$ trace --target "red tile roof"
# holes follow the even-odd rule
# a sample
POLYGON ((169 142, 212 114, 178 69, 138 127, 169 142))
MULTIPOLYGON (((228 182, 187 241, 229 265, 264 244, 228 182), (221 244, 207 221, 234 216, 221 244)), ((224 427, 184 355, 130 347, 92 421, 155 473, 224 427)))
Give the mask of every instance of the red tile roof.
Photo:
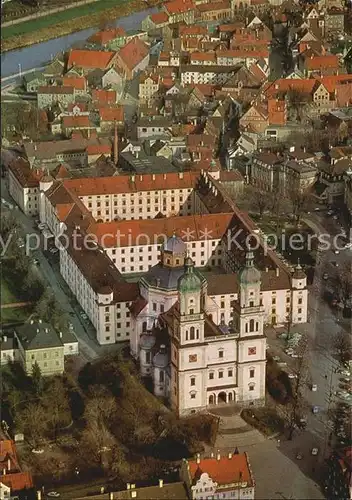
POLYGON ((159 236, 162 235, 166 238, 174 234, 187 241, 187 234, 191 240, 198 240, 205 239, 205 234, 210 239, 221 239, 228 228, 233 216, 233 213, 227 214, 222 213, 220 214, 205 214, 201 215, 139 220, 126 220, 101 223, 94 223, 88 227, 89 234, 95 235, 99 244, 106 248, 110 248, 123 246, 145 245, 147 240, 151 244, 155 244, 160 241, 159 236))
POLYGON ((351 82, 344 82, 340 84, 336 85, 336 98, 337 106, 340 107, 347 107, 352 105, 352 79, 351 77, 351 82))
POLYGON ((123 47, 121 49, 118 54, 119 59, 121 59, 126 66, 131 70, 135 68, 149 53, 149 48, 144 42, 137 38, 135 38, 132 40, 123 47))
POLYGON ((315 77, 316 79, 317 80, 321 82, 330 93, 333 93, 335 90, 337 85, 339 85, 344 82, 352 82, 352 74, 341 74, 339 75, 335 75, 319 77, 315 77))
POLYGON ((89 39, 90 42, 97 43, 104 45, 113 40, 117 38, 126 36, 126 33, 124 29, 120 27, 116 28, 113 28, 100 31, 99 31, 92 35, 89 39))
POLYGON ((194 460, 189 460, 189 470, 193 485, 200 479, 202 473, 207 473, 212 480, 220 486, 230 485, 231 483, 246 482, 248 487, 255 485, 253 479, 249 465, 246 452, 241 454, 234 454, 230 459, 228 456, 222 457, 218 460, 215 458, 207 458, 201 459, 199 464, 194 460))
POLYGON ((123 122, 124 120, 124 110, 122 106, 118 106, 120 107, 113 108, 107 107, 103 107, 99 109, 100 119, 100 121, 112 122, 116 120, 116 122, 123 122))
POLYGON ((274 95, 281 92, 287 92, 292 89, 293 89, 306 94, 312 94, 313 90, 317 87, 317 80, 312 78, 313 79, 279 79, 273 82, 268 83, 264 88, 264 93, 268 96, 274 95))
POLYGON ((76 66, 89 69, 105 69, 108 67, 116 53, 117 52, 99 51, 89 50, 71 49, 68 60, 67 66, 70 68, 73 66, 76 66))
POLYGON ((169 14, 173 14, 182 13, 195 8, 195 6, 192 0, 173 0, 164 4, 164 7, 169 14))
POLYGON ((169 18, 169 17, 166 12, 160 12, 152 14, 150 16, 151 21, 156 25, 161 24, 168 22, 169 18))
POLYGON ((60 95, 58 94, 67 95, 74 94, 74 90, 73 86, 65 86, 57 85, 53 86, 48 85, 44 86, 39 86, 38 89, 38 94, 45 94, 60 95))
POLYGON ((102 103, 116 103, 117 99, 117 95, 116 91, 112 90, 97 89, 93 89, 92 94, 92 101, 102 103))
MULTIPOLYGON (((88 156, 91 155, 102 155, 102 154, 106 155, 110 155, 111 153, 111 146, 108 144, 89 144, 86 149, 88 156)), ((87 181, 90 179, 86 179, 87 181)))
POLYGON ((84 112, 88 110, 88 107, 87 103, 70 103, 67 107, 68 112, 73 112, 74 108, 77 107, 79 108, 81 112, 84 112))
POLYGON ((92 125, 89 119, 89 115, 79 115, 75 116, 64 116, 62 119, 62 124, 64 128, 88 128, 92 127, 92 125))
POLYGON ((193 52, 190 57, 190 61, 191 65, 194 61, 209 61, 213 63, 214 64, 216 64, 216 54, 211 52, 193 52))
POLYGON ((339 61, 337 56, 335 55, 327 55, 325 56, 312 56, 308 58, 305 59, 305 65, 308 70, 321 70, 329 68, 339 69, 339 61))
POLYGON ((7 486, 11 488, 11 492, 16 492, 21 491, 27 489, 33 488, 33 483, 31 475, 29 472, 18 472, 20 473, 15 473, 3 475, 0 476, 0 482, 7 486))
POLYGON ((192 26, 186 26, 188 25, 180 27, 179 32, 180 36, 188 36, 197 35, 197 36, 201 35, 205 35, 209 32, 205 26, 196 25, 192 26))
POLYGON ((135 175, 133 180, 132 176, 126 175, 107 177, 100 177, 73 179, 65 180, 64 184, 66 188, 73 191, 79 196, 85 196, 97 194, 108 194, 129 193, 141 191, 150 191, 170 189, 193 189, 198 175, 188 172, 182 174, 171 172, 173 173, 135 175))
POLYGON ((86 88, 86 79, 83 77, 73 77, 69 76, 71 77, 64 77, 63 80, 63 85, 66 86, 70 86, 78 90, 85 90, 86 88))

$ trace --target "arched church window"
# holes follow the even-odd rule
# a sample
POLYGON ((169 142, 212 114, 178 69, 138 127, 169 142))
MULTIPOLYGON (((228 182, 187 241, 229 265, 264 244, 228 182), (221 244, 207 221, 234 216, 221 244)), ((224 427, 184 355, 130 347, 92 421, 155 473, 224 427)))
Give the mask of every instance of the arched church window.
POLYGON ((189 314, 192 315, 194 314, 194 309, 192 308, 189 309, 189 314))
POLYGON ((245 326, 245 332, 248 333, 248 323, 246 323, 245 326))
POLYGON ((196 338, 199 339, 199 329, 197 329, 196 332, 196 338))
POLYGON ((189 340, 189 333, 187 329, 186 332, 186 340, 189 340))
POLYGON ((143 322, 142 327, 142 331, 145 332, 147 331, 147 322, 143 322))
POLYGON ((249 307, 254 307, 254 301, 250 300, 252 301, 249 301, 249 307))
POLYGON ((195 328, 192 326, 190 329, 190 340, 194 340, 195 338, 195 328))
POLYGON ((249 328, 250 332, 253 332, 254 330, 254 326, 255 324, 254 319, 251 319, 249 323, 249 328))
POLYGON ((159 373, 159 382, 162 383, 164 382, 164 371, 161 370, 159 373))
POLYGON ((256 330, 257 332, 259 328, 259 324, 257 321, 256 323, 256 330))

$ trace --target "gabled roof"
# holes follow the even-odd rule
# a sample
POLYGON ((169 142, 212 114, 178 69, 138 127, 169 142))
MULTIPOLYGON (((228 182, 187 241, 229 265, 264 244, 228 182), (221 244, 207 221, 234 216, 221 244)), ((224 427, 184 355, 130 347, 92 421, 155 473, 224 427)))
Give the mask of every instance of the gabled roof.
POLYGON ((69 178, 70 176, 68 171, 66 167, 61 163, 51 172, 54 178, 58 180, 60 179, 69 178))
POLYGON ((16 473, 2 475, 0 477, 0 482, 7 486, 11 488, 11 493, 23 491, 24 490, 33 488, 33 483, 31 475, 29 472, 20 472, 16 473))
POLYGON ((198 464, 196 460, 188 460, 190 477, 193 485, 201 478, 202 473, 207 473, 212 480, 220 486, 230 485, 231 483, 246 482, 248 487, 254 486, 254 482, 246 453, 238 454, 233 454, 230 459, 228 456, 223 456, 218 459, 216 458, 202 458, 198 464))
POLYGON ((92 100, 93 102, 106 103, 116 103, 117 99, 117 94, 115 90, 94 89, 93 88, 92 95, 92 100))
POLYGON ((63 85, 73 87, 74 89, 81 90, 85 90, 86 88, 86 79, 83 77, 77 77, 72 76, 68 77, 64 77, 63 80, 63 85))
POLYGON ((99 31, 92 35, 88 40, 90 42, 97 43, 103 45, 104 45, 113 40, 117 38, 126 36, 126 34, 125 30, 121 27, 116 27, 118 28, 112 28, 99 31))
POLYGON ((57 333, 49 323, 44 323, 34 322, 32 323, 26 323, 20 326, 15 326, 15 331, 25 351, 26 350, 33 350, 59 347, 63 347, 63 344, 60 339, 57 333))
POLYGON ((103 107, 99 108, 100 121, 104 121, 111 122, 115 121, 118 122, 123 122, 124 118, 124 110, 122 106, 121 106, 113 108, 109 107, 103 107))
POLYGON ((88 50, 74 49, 70 49, 67 66, 69 69, 73 66, 77 66, 88 69, 106 69, 112 60, 116 53, 115 52, 101 51, 88 50))
POLYGON ((164 8, 167 12, 169 14, 173 14, 182 13, 195 8, 195 6, 192 0, 171 0, 170 2, 164 3, 164 8))
POLYGON ((118 54, 119 59, 121 59, 128 68, 132 70, 144 59, 146 58, 149 53, 149 47, 142 41, 138 38, 134 38, 128 43, 123 47, 121 49, 118 54))
POLYGON ((160 24, 167 23, 169 19, 169 17, 166 12, 156 12, 158 13, 151 14, 150 17, 151 21, 156 25, 160 24))
POLYGON ((62 119, 62 124, 64 128, 91 128, 92 126, 88 115, 79 115, 75 116, 64 116, 62 119))

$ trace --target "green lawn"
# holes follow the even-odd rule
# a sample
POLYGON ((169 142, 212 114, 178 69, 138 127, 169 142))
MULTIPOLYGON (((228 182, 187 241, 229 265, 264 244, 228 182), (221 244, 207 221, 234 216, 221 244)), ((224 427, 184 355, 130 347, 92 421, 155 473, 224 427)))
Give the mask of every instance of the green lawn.
MULTIPOLYGON (((67 21, 109 9, 125 3, 127 0, 100 0, 93 3, 65 10, 60 12, 21 23, 15 25, 2 28, 1 33, 1 39, 4 40, 11 37, 18 36, 45 28, 67 21)), ((79 24, 76 30, 80 29, 79 24)))
POLYGON ((3 275, 1 278, 1 304, 5 304, 14 303, 19 301, 22 299, 18 299, 15 292, 13 288, 10 284, 5 278, 3 275))
POLYGON ((0 318, 1 319, 0 324, 4 325, 12 323, 22 323, 27 320, 32 313, 34 308, 28 307, 22 307, 20 308, 9 308, 1 309, 0 318))

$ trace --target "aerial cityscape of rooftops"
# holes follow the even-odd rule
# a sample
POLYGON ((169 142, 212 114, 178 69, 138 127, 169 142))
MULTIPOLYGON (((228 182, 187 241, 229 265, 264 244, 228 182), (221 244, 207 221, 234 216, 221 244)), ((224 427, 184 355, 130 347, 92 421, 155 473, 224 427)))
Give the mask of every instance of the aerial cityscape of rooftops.
POLYGON ((20 51, 7 51, 3 63, 20 69, 17 75, 8 74, 1 80, 1 304, 0 371, 2 390, 0 425, 0 500, 80 500, 157 499, 194 500, 217 499, 352 499, 352 454, 351 450, 352 360, 352 7, 348 0, 181 0, 140 2, 56 0, 52 3, 9 0, 2 5, 2 39, 19 37, 20 51), (101 12, 99 27, 74 34, 44 42, 43 29, 66 35, 69 22, 85 28, 90 8, 93 22, 101 12), (109 18, 118 5, 129 18, 109 18), (48 56, 49 46, 61 51, 48 56))

